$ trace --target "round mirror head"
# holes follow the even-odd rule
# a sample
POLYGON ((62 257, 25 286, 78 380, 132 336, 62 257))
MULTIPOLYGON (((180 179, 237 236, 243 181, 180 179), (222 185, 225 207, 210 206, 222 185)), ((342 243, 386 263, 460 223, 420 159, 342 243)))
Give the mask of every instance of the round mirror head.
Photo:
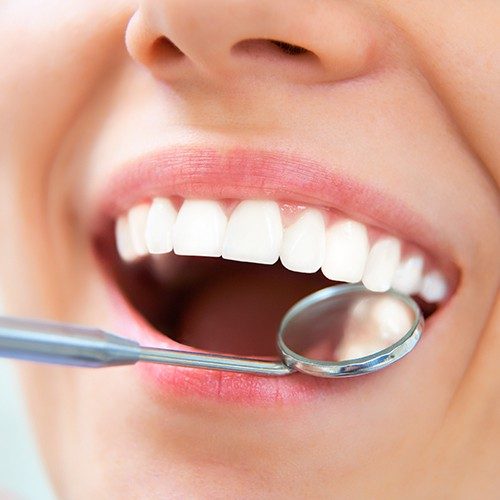
POLYGON ((396 361, 413 349, 420 337, 423 326, 423 317, 417 304, 409 297, 392 290, 382 293, 368 291, 362 284, 333 286, 316 292, 306 297, 293 306, 283 318, 278 335, 278 347, 285 363, 290 367, 302 372, 317 376, 336 377, 360 375, 380 369, 396 361))

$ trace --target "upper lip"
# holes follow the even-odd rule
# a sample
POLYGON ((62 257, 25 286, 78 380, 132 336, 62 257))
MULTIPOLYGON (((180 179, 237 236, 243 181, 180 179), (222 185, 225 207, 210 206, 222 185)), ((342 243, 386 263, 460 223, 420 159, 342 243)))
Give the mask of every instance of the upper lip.
POLYGON ((451 275, 450 256, 453 251, 448 241, 443 238, 436 219, 427 220, 407 207, 404 202, 393 193, 384 193, 372 186, 329 165, 291 153, 275 151, 234 148, 225 151, 213 148, 180 146, 147 155, 129 163, 110 178, 94 205, 97 209, 92 220, 92 229, 100 231, 137 202, 156 196, 178 196, 184 198, 231 199, 265 198, 302 204, 309 204, 337 210, 351 218, 373 225, 405 240, 417 244, 438 261, 446 274, 451 275))

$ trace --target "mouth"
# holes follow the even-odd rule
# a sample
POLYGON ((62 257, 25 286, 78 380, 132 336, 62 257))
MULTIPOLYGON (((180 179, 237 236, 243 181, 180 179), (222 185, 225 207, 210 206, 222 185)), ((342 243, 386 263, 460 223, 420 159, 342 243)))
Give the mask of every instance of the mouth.
MULTIPOLYGON (((391 288, 412 296, 419 304, 426 319, 445 306, 456 286, 458 272, 446 255, 440 242, 432 237, 436 232, 394 200, 350 179, 340 178, 325 167, 295 156, 272 152, 233 150, 222 153, 213 150, 180 148, 142 159, 124 168, 110 182, 97 203, 98 209, 91 225, 95 252, 113 300, 117 331, 148 345, 188 351, 199 351, 278 360, 275 343, 276 333, 282 316, 296 301, 313 292, 337 283, 362 283, 371 291, 384 292, 391 288)), ((163 389, 189 395, 237 400, 267 401, 302 398, 329 391, 340 381, 318 380, 299 374, 288 375, 286 383, 271 378, 148 364, 143 370, 163 389)))

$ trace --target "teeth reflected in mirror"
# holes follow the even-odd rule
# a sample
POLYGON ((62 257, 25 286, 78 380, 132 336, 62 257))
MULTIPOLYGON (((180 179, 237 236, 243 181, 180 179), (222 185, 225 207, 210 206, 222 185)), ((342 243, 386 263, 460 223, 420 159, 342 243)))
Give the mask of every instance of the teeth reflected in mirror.
POLYGON ((357 303, 353 304, 350 311, 347 315, 342 337, 335 350, 334 357, 338 361, 363 357, 385 349, 401 339, 408 332, 413 320, 412 312, 400 302, 393 297, 370 297, 359 299, 357 303))

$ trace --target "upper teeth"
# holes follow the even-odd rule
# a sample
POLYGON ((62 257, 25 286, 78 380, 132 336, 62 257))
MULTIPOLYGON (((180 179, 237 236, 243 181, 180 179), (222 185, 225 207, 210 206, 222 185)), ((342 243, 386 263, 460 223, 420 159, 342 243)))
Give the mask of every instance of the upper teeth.
MULTIPOLYGON (((174 225, 173 226, 173 248, 175 253, 179 255, 191 255, 221 257, 227 223, 227 218, 222 207, 218 202, 210 200, 186 200, 181 207, 174 225)), ((154 226, 150 230, 155 231, 154 226)))
POLYGON ((275 201, 244 200, 234 210, 228 222, 223 245, 222 257, 226 259, 265 264, 273 264, 278 260, 283 236, 283 230, 279 205, 275 201))
POLYGON ((350 220, 344 220, 331 226, 327 232, 326 250, 325 260, 322 268, 323 272, 327 278, 339 281, 354 282, 359 282, 362 278, 366 263, 369 250, 369 244, 367 230, 363 224, 350 220))
POLYGON ((172 251, 173 245, 172 229, 174 225, 177 215, 175 208, 170 200, 162 198, 156 198, 152 203, 148 215, 144 238, 149 252, 153 254, 160 254, 172 251))
POLYGON ((296 221, 284 230, 280 255, 281 261, 285 267, 293 271, 308 273, 313 273, 319 270, 323 264, 325 259, 325 225, 323 216, 319 210, 313 209, 307 209, 296 221))
POLYGON ((383 292, 392 287, 404 293, 411 294, 418 293, 429 302, 440 302, 448 293, 447 283, 442 273, 435 269, 424 274, 424 257, 418 252, 413 251, 409 256, 401 259, 402 245, 400 240, 391 236, 380 237, 370 246, 368 231, 365 225, 349 219, 339 220, 329 225, 325 222, 326 215, 318 209, 308 208, 302 211, 296 220, 284 227, 280 206, 275 201, 263 200, 245 200, 239 203, 228 218, 222 203, 212 200, 185 200, 178 213, 171 201, 166 198, 156 198, 150 203, 142 203, 134 207, 116 220, 115 233, 118 252, 123 260, 130 261, 147 254, 161 254, 173 251, 179 255, 189 255, 221 257, 225 259, 273 265, 279 258, 285 267, 293 271, 311 273, 321 270, 327 278, 338 281, 355 282, 362 281, 368 289, 383 292))

